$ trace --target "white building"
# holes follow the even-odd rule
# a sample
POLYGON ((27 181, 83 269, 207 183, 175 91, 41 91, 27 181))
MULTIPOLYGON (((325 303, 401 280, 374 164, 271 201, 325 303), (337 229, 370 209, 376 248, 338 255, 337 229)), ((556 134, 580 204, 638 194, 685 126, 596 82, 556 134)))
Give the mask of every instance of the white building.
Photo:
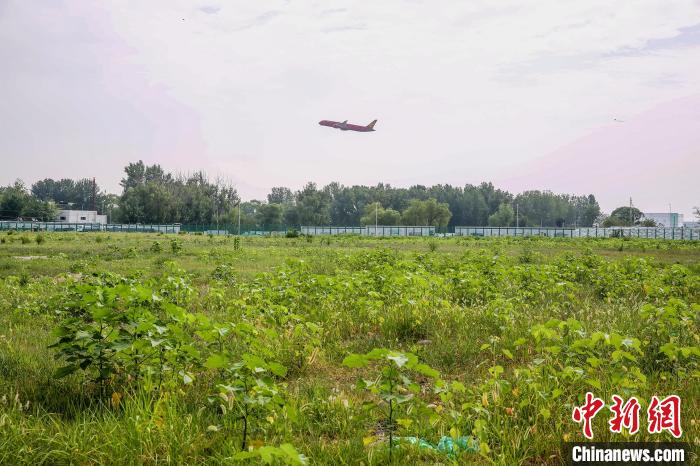
POLYGON ((107 225, 107 215, 100 215, 95 211, 73 210, 59 210, 56 219, 57 222, 68 223, 86 223, 107 225))
POLYGON ((645 219, 649 219, 654 220, 659 227, 679 227, 683 226, 683 214, 667 212, 663 213, 647 213, 643 213, 645 219))

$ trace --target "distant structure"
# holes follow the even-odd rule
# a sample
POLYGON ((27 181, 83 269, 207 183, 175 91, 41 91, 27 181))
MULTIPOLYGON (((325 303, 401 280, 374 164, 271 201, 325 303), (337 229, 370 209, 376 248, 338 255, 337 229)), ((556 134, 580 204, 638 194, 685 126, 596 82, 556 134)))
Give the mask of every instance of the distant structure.
POLYGON ((649 219, 654 220, 658 227, 680 227, 684 226, 683 218, 683 214, 670 212, 660 213, 647 213, 643 213, 645 219, 649 219))
POLYGON ((66 223, 82 223, 107 225, 107 215, 100 215, 94 210, 59 210, 56 219, 57 222, 66 223))
POLYGON ((683 223, 683 227, 686 228, 700 228, 700 221, 684 221, 683 223))

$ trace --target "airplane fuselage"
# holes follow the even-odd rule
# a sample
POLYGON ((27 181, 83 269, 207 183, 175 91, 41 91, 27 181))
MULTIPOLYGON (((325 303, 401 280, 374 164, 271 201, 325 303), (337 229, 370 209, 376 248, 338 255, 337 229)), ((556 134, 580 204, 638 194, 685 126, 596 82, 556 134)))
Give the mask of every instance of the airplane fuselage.
POLYGON ((343 122, 340 122, 328 120, 323 120, 319 122, 319 125, 339 129, 343 131, 371 132, 375 131, 374 128, 374 123, 376 123, 376 120, 368 125, 364 126, 347 123, 347 121, 343 122))

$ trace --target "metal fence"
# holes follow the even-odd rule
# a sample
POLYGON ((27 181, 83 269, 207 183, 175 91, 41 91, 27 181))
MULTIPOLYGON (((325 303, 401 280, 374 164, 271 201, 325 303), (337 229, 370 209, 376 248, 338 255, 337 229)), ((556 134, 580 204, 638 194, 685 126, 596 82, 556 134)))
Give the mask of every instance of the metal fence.
POLYGON ((0 221, 0 230, 38 231, 59 232, 66 232, 70 231, 79 232, 146 232, 179 233, 181 226, 177 224, 163 225, 139 224, 111 224, 89 223, 46 222, 10 221, 0 221))
POLYGON ((436 233, 436 227, 428 226, 376 226, 372 225, 363 227, 337 227, 315 226, 300 226, 300 233, 307 235, 335 235, 352 234, 364 236, 434 236, 436 233))
POLYGON ((700 240, 700 228, 688 228, 626 227, 601 228, 597 227, 571 228, 546 228, 524 227, 520 228, 506 227, 464 227, 456 226, 453 235, 460 236, 495 237, 508 236, 537 236, 571 238, 632 238, 655 239, 686 240, 700 240))
POLYGON ((425 226, 378 226, 370 225, 362 227, 352 226, 302 226, 272 225, 268 226, 236 225, 124 224, 74 223, 55 222, 0 221, 0 230, 100 232, 186 233, 213 235, 281 236, 293 230, 305 235, 351 235, 393 237, 439 236, 504 237, 533 236, 563 238, 630 238, 684 240, 700 240, 700 228, 615 227, 609 228, 590 227, 578 228, 501 227, 457 226, 452 228, 425 226))

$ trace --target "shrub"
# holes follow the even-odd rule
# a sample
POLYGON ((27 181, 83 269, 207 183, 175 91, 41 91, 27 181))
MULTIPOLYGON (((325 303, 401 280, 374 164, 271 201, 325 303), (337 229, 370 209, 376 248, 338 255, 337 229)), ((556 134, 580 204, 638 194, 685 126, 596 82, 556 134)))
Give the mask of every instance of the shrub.
POLYGON ((43 244, 45 241, 45 237, 43 236, 45 235, 39 234, 35 237, 35 242, 39 245, 43 244))
POLYGON ((175 254, 179 253, 182 249, 182 245, 181 242, 174 238, 170 240, 171 251, 175 254))
POLYGON ((23 245, 26 244, 30 243, 31 241, 28 237, 24 236, 22 236, 21 235, 20 240, 23 245))

